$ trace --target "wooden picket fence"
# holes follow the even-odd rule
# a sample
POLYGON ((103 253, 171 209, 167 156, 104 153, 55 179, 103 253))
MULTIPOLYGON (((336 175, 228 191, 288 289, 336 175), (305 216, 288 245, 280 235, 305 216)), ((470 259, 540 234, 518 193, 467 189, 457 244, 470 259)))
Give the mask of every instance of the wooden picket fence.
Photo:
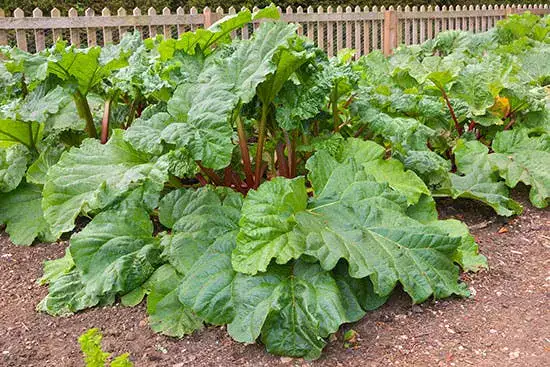
MULTIPOLYGON (((309 7, 305 10, 299 6, 295 11, 290 7, 279 10, 283 21, 298 23, 300 26, 298 32, 313 40, 331 56, 344 48, 354 48, 357 56, 363 55, 379 48, 388 54, 399 44, 417 44, 433 37, 439 32, 452 29, 476 32, 482 32, 494 27, 497 21, 504 18, 510 14, 528 11, 540 15, 550 14, 549 4, 536 5, 487 6, 427 7, 372 7, 338 8, 309 7)), ((236 13, 236 9, 231 7, 226 14, 222 8, 218 8, 213 12, 207 7, 200 12, 194 6, 187 11, 180 7, 174 12, 165 7, 159 15, 154 8, 149 8, 144 15, 139 8, 134 8, 131 14, 121 7, 114 15, 106 7, 99 15, 89 8, 81 15, 72 7, 64 17, 55 7, 47 17, 38 7, 28 16, 19 8, 14 11, 12 16, 7 16, 0 8, 0 45, 15 45, 24 50, 40 51, 54 43, 57 39, 62 38, 77 46, 88 46, 103 45, 118 41, 126 31, 140 31, 143 37, 151 37, 161 34, 165 37, 177 37, 183 32, 209 26, 226 15, 236 13)), ((247 39, 258 25, 258 21, 235 32, 236 37, 247 39)))

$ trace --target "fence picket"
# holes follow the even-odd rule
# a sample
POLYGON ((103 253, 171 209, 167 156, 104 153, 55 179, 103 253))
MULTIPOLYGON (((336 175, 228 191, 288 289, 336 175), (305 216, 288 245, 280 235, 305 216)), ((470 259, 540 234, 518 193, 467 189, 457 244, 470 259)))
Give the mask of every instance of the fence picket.
MULTIPOLYGON (((185 33, 185 27, 183 24, 179 24, 178 23, 177 28, 178 38, 181 34, 185 33)), ((180 7, 179 6, 176 10, 176 15, 179 17, 183 17, 185 14, 184 8, 180 7)), ((229 10, 229 14, 232 14, 231 10, 233 10, 233 15, 235 12, 235 10, 232 6, 229 10)))
POLYGON ((204 21, 203 19, 204 28, 208 28, 209 27, 213 24, 212 19, 212 13, 209 7, 205 7, 203 10, 203 15, 204 21))
MULTIPOLYGON (((410 45, 411 43, 411 19, 408 18, 408 16, 405 20, 405 27, 403 35, 403 40, 406 45, 410 45)), ((410 8, 407 4, 407 6, 405 6, 404 11, 408 13, 410 12, 410 8)))
MULTIPOLYGON (((16 29, 16 37, 17 47, 21 49, 22 50, 27 51, 27 45, 26 30, 24 29, 16 29)), ((25 16, 23 10, 17 7, 14 11, 14 17, 17 18, 24 18, 25 16)))
POLYGON ((342 17, 341 13, 343 12, 343 8, 339 5, 336 9, 336 13, 340 16, 337 17, 336 26, 336 43, 337 51, 342 49, 343 47, 343 26, 341 21, 342 17))
MULTIPOLYGON (((127 31, 128 27, 124 26, 119 26, 118 29, 119 35, 119 39, 123 39, 122 38, 127 31)), ((127 11, 123 8, 122 7, 117 10, 117 16, 120 17, 126 17, 127 15, 127 11)))
MULTIPOLYGON (((334 22, 328 21, 327 24, 327 53, 329 57, 333 57, 334 39, 333 32, 334 22)), ((327 14, 331 14, 333 13, 333 9, 331 6, 327 7, 327 14)), ((329 18, 330 20, 330 15, 329 18)))
MULTIPOLYGON (((325 23, 318 20, 317 23, 317 44, 320 48, 324 49, 325 29, 325 23)), ((320 6, 317 9, 317 14, 319 14, 319 19, 323 13, 323 8, 324 7, 320 6)))
MULTIPOLYGON (((298 25, 297 34, 301 36, 303 35, 303 24, 302 24, 298 22, 297 21, 298 25)), ((296 14, 299 14, 298 19, 303 13, 303 8, 301 6, 298 6, 297 10, 296 8, 296 14)))
MULTIPOLYGON (((155 25, 150 25, 149 28, 149 36, 152 37, 156 37, 157 33, 157 26, 155 25)), ((147 11, 148 16, 155 16, 156 14, 156 9, 155 9, 152 7, 150 7, 147 11)))
MULTIPOLYGON (((426 30, 427 20, 422 17, 422 18, 419 19, 419 40, 422 44, 426 39, 426 30)), ((424 5, 422 5, 419 10, 421 14, 426 12, 426 9, 424 5)))
MULTIPOLYGON (((52 34, 53 42, 57 42, 59 40, 63 39, 63 36, 62 31, 63 30, 54 28, 53 30, 52 28, 52 34)), ((53 8, 50 14, 52 18, 56 18, 61 17, 61 13, 60 12, 57 8, 53 8)))
MULTIPOLYGON (((352 22, 348 20, 345 24, 345 40, 346 48, 350 49, 353 48, 352 43, 352 34, 353 36, 352 29, 352 22)), ((348 5, 345 10, 347 14, 352 13, 352 8, 348 5)))
MULTIPOLYGON (((71 44, 77 47, 80 47, 80 33, 78 28, 71 28, 69 32, 70 36, 70 40, 71 44)), ((68 12, 68 17, 72 18, 77 17, 78 17, 78 13, 76 9, 74 8, 70 8, 68 12)))
MULTIPOLYGON (((36 51, 41 51, 45 49, 45 34, 43 29, 37 29, 34 31, 35 45, 36 51)), ((34 19, 35 18, 39 18, 43 17, 43 13, 41 9, 37 8, 35 8, 32 13, 34 19)))
MULTIPOLYGON (((370 51, 370 42, 371 40, 370 35, 371 23, 373 23, 369 20, 365 20, 363 26, 363 30, 364 34, 363 35, 363 54, 366 55, 371 52, 370 51)), ((363 11, 368 14, 369 10, 367 6, 366 5, 363 11)))
MULTIPOLYGON (((195 6, 190 8, 190 13, 189 13, 191 17, 198 17, 198 12, 195 6)), ((198 27, 194 24, 192 24, 191 27, 191 31, 195 31, 197 28, 198 27)))
MULTIPOLYGON (((412 44, 417 44, 418 42, 418 19, 412 19, 412 44)), ((412 7, 412 12, 415 13, 419 12, 418 11, 418 8, 415 6, 412 7)))
MULTIPOLYGON (((314 23, 312 22, 308 22, 307 25, 307 36, 310 40, 314 41, 315 38, 314 33, 315 32, 314 27, 314 23)), ((313 18, 314 10, 312 6, 309 6, 307 9, 307 13, 310 18, 313 18)))
MULTIPOLYGON (((88 47, 92 47, 97 45, 97 37, 96 28, 88 27, 86 29, 86 33, 87 45, 88 47)), ((84 13, 85 17, 91 17, 95 16, 95 13, 93 9, 89 8, 87 8, 84 13)))
MULTIPOLYGON (((372 23, 372 34, 371 32, 372 37, 372 41, 371 46, 373 50, 377 50, 383 48, 379 46, 378 31, 378 20, 373 20, 372 23)), ((375 6, 373 6, 373 12, 377 13, 379 9, 375 6)))
MULTIPOLYGON (((111 44, 112 42, 112 29, 109 27, 103 27, 103 45, 111 44)), ((109 17, 111 16, 111 12, 108 8, 104 8, 102 11, 102 17, 109 17)))
MULTIPOLYGON (((136 7, 132 10, 132 15, 136 17, 138 17, 142 15, 141 10, 140 8, 136 7)), ((142 27, 141 27, 138 25, 134 25, 133 29, 134 29, 135 32, 140 32, 140 35, 143 40, 144 37, 142 27)))
MULTIPOLYGON (((165 39, 171 38, 172 37, 171 28, 172 28, 171 25, 167 24, 163 25, 163 35, 165 39)), ((162 15, 164 16, 168 16, 171 15, 171 12, 169 8, 165 7, 164 7, 162 11, 162 15)))
MULTIPOLYGON (((354 45, 353 47, 356 51, 355 55, 355 59, 358 59, 361 55, 362 46, 361 41, 361 22, 359 21, 355 21, 354 26, 354 45)), ((356 14, 360 14, 362 9, 358 6, 356 6, 354 11, 356 14)))

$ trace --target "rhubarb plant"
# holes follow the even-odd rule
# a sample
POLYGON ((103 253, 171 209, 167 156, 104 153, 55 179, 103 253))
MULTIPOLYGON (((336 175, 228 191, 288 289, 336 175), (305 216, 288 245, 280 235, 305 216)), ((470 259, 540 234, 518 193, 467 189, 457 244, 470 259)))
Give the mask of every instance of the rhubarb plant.
POLYGON ((0 68, 0 79, 7 87, 1 92, 0 125, 0 219, 15 244, 70 238, 65 257, 46 262, 40 283, 48 286, 48 294, 36 308, 52 315, 67 315, 92 307, 120 303, 130 307, 145 302, 151 329, 176 338, 198 331, 205 325, 226 325, 231 338, 244 343, 262 342, 271 354, 318 359, 330 336, 344 324, 360 320, 366 313, 383 305, 393 292, 403 290, 416 303, 453 296, 469 296, 468 287, 461 281, 460 271, 478 271, 488 265, 464 222, 438 219, 437 197, 473 199, 493 208, 498 215, 512 216, 523 210, 508 194, 520 182, 530 186, 533 205, 547 207, 549 194, 548 160, 550 118, 547 87, 548 68, 528 66, 548 51, 546 32, 523 32, 511 23, 535 22, 537 29, 549 27, 547 19, 512 17, 487 34, 444 32, 420 46, 401 47, 389 58, 376 51, 354 62, 352 50, 345 50, 331 60, 309 40, 298 35, 297 25, 276 21, 278 10, 273 6, 253 13, 246 10, 175 39, 141 39, 140 34, 130 34, 117 46, 80 49, 61 43, 34 56, 9 47, 0 50, 6 57, 0 68), (264 18, 249 40, 231 39, 232 31, 264 18), (508 52, 517 43, 530 45, 527 51, 508 52))

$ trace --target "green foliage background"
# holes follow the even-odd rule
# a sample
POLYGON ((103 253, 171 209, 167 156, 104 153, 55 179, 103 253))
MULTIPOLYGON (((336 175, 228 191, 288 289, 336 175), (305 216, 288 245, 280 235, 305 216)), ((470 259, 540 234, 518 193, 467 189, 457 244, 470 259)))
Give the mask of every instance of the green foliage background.
MULTIPOLYGON (((112 10, 121 7, 132 10, 135 6, 144 9, 153 7, 159 10, 165 7, 175 10, 178 6, 189 7, 195 6, 200 9, 206 6, 213 8, 220 6, 226 9, 233 5, 237 9, 244 6, 249 7, 257 6, 261 7, 269 5, 270 0, 189 0, 185 1, 179 0, 136 0, 132 1, 124 0, 81 0, 77 1, 69 0, 1 0, 1 6, 8 14, 18 7, 22 8, 26 13, 30 14, 34 8, 38 7, 47 13, 55 6, 65 15, 69 8, 73 7, 82 12, 89 7, 93 8, 96 12, 100 12, 104 7, 108 7, 112 10)), ((290 6, 294 7, 301 6, 306 7, 310 5, 314 7, 323 6, 335 6, 339 5, 346 6, 368 6, 411 5, 460 5, 529 3, 550 4, 550 0, 528 1, 520 2, 516 1, 496 0, 385 0, 280 0, 275 3, 282 7, 290 6)))

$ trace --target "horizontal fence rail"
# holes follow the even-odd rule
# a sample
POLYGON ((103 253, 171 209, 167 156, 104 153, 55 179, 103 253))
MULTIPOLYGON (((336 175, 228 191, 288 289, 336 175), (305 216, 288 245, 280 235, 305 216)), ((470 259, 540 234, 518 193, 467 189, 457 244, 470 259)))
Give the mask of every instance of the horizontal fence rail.
MULTIPOLYGON (((529 11, 538 15, 550 14, 549 4, 488 6, 484 5, 448 7, 388 7, 356 7, 316 8, 279 9, 282 21, 299 23, 299 34, 306 36, 332 56, 344 48, 356 49, 356 58, 378 48, 388 54, 400 44, 419 44, 445 30, 462 30, 474 32, 483 32, 495 26, 496 22, 511 14, 529 11)), ((38 7, 27 17, 19 7, 9 16, 0 8, 0 45, 12 45, 31 52, 42 50, 61 38, 79 47, 103 45, 119 41, 126 31, 140 31, 143 37, 151 37, 161 34, 167 38, 176 37, 185 32, 209 26, 226 15, 234 14, 238 11, 231 6, 226 14, 221 7, 212 12, 207 6, 200 12, 193 6, 188 11, 180 7, 174 12, 165 7, 159 14, 154 8, 149 8, 145 14, 137 7, 129 13, 123 7, 113 13, 105 7, 99 15, 89 8, 81 15, 72 7, 64 17, 55 7, 47 17, 38 7)), ((259 22, 254 22, 235 32, 236 37, 246 39, 250 37, 259 22)))

